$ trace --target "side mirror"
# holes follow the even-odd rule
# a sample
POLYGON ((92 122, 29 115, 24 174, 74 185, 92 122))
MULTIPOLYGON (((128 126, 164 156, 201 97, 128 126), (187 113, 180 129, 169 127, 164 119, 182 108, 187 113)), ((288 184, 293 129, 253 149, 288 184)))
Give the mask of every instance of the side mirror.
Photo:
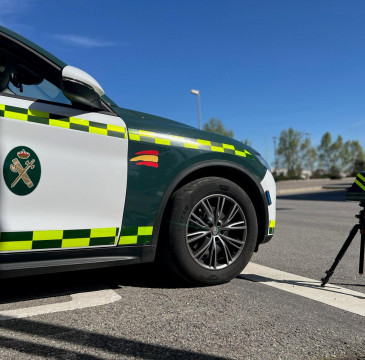
POLYGON ((103 89, 95 79, 85 72, 75 67, 71 66, 66 66, 62 71, 62 82, 63 92, 66 97, 73 103, 79 103, 90 106, 100 109, 104 109, 101 102, 101 97, 104 93, 103 89))

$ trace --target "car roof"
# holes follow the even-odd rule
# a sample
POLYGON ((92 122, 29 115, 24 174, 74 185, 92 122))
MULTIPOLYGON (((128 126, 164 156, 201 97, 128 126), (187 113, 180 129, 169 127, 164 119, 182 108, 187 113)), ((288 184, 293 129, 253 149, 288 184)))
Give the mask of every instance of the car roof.
MULTIPOLYGON (((57 66, 62 70, 67 64, 61 60, 33 42, 17 33, 7 28, 0 25, 0 40, 2 36, 8 41, 10 40, 16 43, 29 48, 34 52, 42 56, 47 59, 52 63, 57 66)), ((104 94, 102 98, 107 104, 112 105, 116 105, 111 99, 104 94)))
POLYGON ((55 64, 61 68, 63 68, 68 65, 67 64, 44 49, 22 36, 16 33, 11 30, 4 27, 0 25, 0 37, 4 37, 10 39, 11 39, 19 44, 19 43, 26 46, 30 48, 34 51, 45 57, 55 64))

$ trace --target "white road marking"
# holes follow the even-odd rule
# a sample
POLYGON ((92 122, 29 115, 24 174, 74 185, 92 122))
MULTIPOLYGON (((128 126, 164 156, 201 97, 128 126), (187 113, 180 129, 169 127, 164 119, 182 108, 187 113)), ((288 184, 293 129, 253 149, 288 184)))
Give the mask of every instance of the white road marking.
POLYGON ((60 312, 104 305, 117 301, 122 298, 114 290, 108 289, 103 290, 72 294, 71 296, 72 300, 67 302, 49 304, 19 309, 0 311, 0 321, 22 318, 38 315, 60 312))
POLYGON ((261 283, 285 291, 310 299, 350 312, 361 316, 365 316, 365 294, 330 284, 326 284, 324 288, 320 286, 321 282, 320 281, 311 279, 288 273, 253 263, 249 263, 246 268, 242 271, 241 276, 246 279, 261 283))

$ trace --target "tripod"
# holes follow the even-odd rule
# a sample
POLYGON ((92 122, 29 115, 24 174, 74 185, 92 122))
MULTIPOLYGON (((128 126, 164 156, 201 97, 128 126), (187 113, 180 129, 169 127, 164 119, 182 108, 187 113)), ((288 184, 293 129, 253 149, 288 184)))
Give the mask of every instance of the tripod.
POLYGON ((359 219, 359 223, 354 226, 350 232, 348 237, 339 252, 335 259, 335 260, 330 269, 325 271, 326 272, 326 276, 320 280, 322 281, 321 285, 323 288, 333 274, 336 268, 339 263, 356 235, 356 234, 359 229, 361 236, 360 250, 359 267, 359 274, 363 274, 364 266, 364 261, 365 239, 365 201, 361 201, 359 206, 363 208, 355 217, 359 219))

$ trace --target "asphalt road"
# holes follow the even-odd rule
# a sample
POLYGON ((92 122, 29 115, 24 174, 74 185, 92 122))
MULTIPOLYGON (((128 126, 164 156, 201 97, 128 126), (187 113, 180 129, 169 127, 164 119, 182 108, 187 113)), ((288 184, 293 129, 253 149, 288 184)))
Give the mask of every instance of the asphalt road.
MULTIPOLYGON (((150 266, 141 266, 3 280, 0 281, 0 314, 15 309, 20 312, 38 306, 41 311, 72 303, 76 293, 90 294, 111 290, 120 297, 105 305, 96 305, 83 300, 72 310, 56 312, 10 320, 0 319, 0 359, 228 359, 365 359, 365 317, 313 300, 271 287, 264 283, 249 281, 242 275, 227 284, 213 287, 186 288, 163 272, 150 266)), ((344 203, 342 191, 326 191, 299 195, 280 195, 278 201, 277 227, 274 239, 268 244, 262 246, 252 261, 257 264, 313 279, 319 280, 330 266, 351 228, 357 221, 354 216, 359 210, 357 203, 344 203)), ((358 275, 359 236, 357 237, 340 264, 329 284, 350 289, 365 295, 365 278, 358 275)), ((347 298, 351 306, 352 296, 347 298)))

